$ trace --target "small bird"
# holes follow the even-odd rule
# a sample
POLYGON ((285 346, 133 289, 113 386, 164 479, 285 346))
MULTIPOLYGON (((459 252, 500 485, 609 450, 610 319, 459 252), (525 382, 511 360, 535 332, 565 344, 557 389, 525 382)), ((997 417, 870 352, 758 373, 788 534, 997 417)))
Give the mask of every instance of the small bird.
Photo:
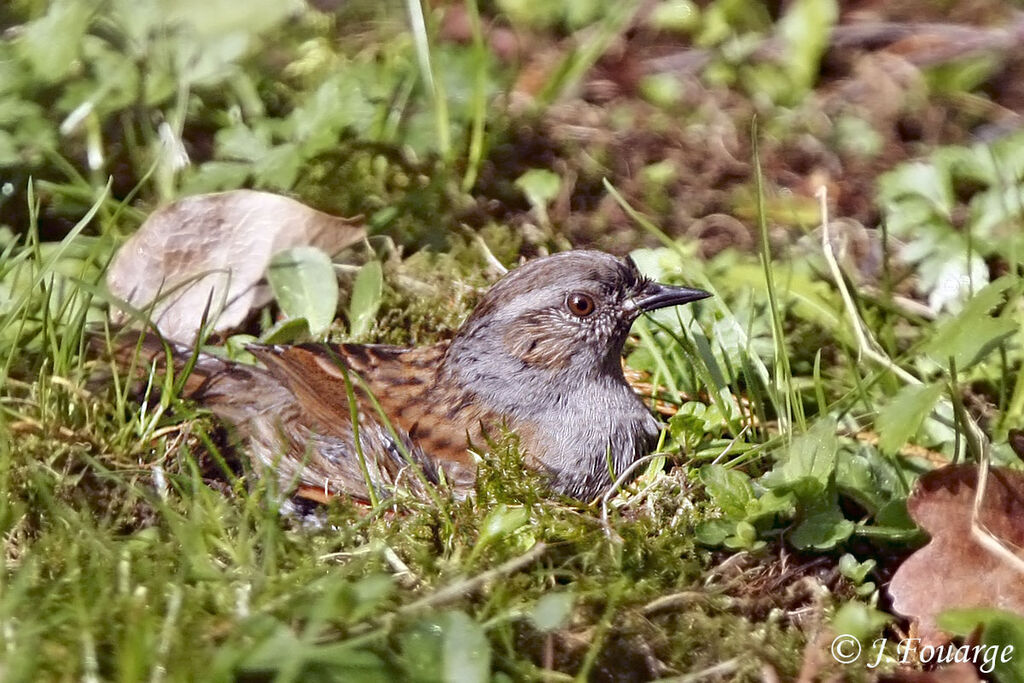
MULTIPOLYGON (((261 368, 198 353, 183 392, 235 427, 258 471, 277 474, 282 490, 320 501, 342 493, 364 501, 383 496, 397 485, 418 492, 426 482, 446 481, 458 496, 473 490, 478 453, 484 452, 488 439, 506 428, 517 434, 525 465, 546 474, 553 490, 586 501, 600 494, 627 468, 654 445, 660 425, 625 380, 621 364, 622 349, 633 321, 645 312, 710 297, 706 291, 661 284, 644 277, 630 257, 621 260, 602 252, 577 250, 535 259, 509 272, 488 290, 451 340, 424 347, 342 344, 250 345, 247 349, 265 366, 261 368)), ((150 334, 141 341, 142 355, 159 364, 166 358, 164 343, 150 334)), ((176 369, 187 367, 192 350, 170 345, 176 369)), ((120 346, 119 361, 125 362, 125 348, 135 352, 135 344, 120 346)))

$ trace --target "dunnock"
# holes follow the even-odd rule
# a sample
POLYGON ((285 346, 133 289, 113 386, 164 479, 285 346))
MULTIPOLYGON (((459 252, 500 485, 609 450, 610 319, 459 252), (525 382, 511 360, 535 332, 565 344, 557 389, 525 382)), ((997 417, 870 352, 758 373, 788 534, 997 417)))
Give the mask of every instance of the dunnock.
MULTIPOLYGON (((199 354, 185 385, 185 393, 237 428, 259 470, 275 472, 286 489, 317 500, 341 493, 368 500, 367 479, 382 493, 397 485, 418 489, 421 480, 409 473, 410 463, 420 466, 428 481, 444 479, 461 495, 473 488, 477 456, 496 429, 509 428, 517 434, 526 466, 548 473, 554 490, 582 499, 591 499, 655 443, 659 424, 624 379, 620 356, 632 322, 645 311, 697 301, 710 295, 701 290, 659 284, 642 276, 631 259, 620 260, 597 251, 571 251, 530 261, 514 270, 490 288, 452 340, 419 348, 351 344, 253 345, 248 347, 266 369, 199 354), (359 420, 353 426, 350 395, 359 420)), ((163 343, 150 335, 143 340, 143 353, 158 363, 165 356, 163 343)), ((172 346, 176 367, 184 367, 192 351, 172 346)))

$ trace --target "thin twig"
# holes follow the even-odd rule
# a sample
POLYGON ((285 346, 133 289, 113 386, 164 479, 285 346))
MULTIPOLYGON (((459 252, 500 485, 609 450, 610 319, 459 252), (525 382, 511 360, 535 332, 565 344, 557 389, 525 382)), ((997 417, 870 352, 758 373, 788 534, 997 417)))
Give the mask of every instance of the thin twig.
POLYGON ((713 465, 717 464, 732 450, 733 446, 741 440, 750 427, 747 423, 741 430, 730 442, 716 458, 710 463, 713 465))
POLYGON ((606 491, 601 498, 602 509, 601 520, 602 525, 607 535, 611 537, 613 532, 608 523, 608 503, 610 499, 637 469, 642 465, 658 457, 664 457, 665 453, 654 453, 642 457, 631 464, 616 480, 606 491))
POLYGON ((656 683, 694 683, 705 679, 712 678, 718 679, 723 677, 727 677, 738 669, 739 665, 739 658, 731 658, 702 670, 673 677, 657 679, 656 683))
POLYGON ((648 603, 641 608, 641 613, 646 616, 652 614, 685 606, 698 602, 706 601, 708 596, 704 593, 696 591, 684 591, 662 596, 648 603))
POLYGON ((458 582, 413 602, 397 610, 397 614, 405 614, 429 607, 434 607, 449 602, 474 591, 493 580, 514 573, 536 561, 547 551, 548 545, 543 542, 538 542, 529 551, 498 566, 471 578, 458 582))
POLYGON ((971 437, 979 442, 981 447, 981 455, 978 465, 978 473, 971 515, 971 535, 977 543, 992 554, 1016 568, 1018 572, 1024 574, 1024 558, 1019 554, 1020 548, 1014 548, 987 529, 981 519, 981 508, 983 503, 990 470, 990 442, 972 417, 968 416, 965 411, 965 422, 971 437))
POLYGON ((919 385, 922 381, 897 365, 883 352, 877 342, 861 321, 856 311, 856 307, 847 287, 840 268, 834 254, 830 237, 826 186, 820 186, 816 193, 819 202, 822 224, 822 247, 825 258, 843 301, 857 341, 858 358, 862 355, 888 369, 908 383, 919 385))

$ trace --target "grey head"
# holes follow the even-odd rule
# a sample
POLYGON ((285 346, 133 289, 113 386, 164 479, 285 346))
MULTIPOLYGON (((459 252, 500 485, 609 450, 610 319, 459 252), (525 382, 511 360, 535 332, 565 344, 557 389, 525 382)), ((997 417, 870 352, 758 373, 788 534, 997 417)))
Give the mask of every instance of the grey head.
POLYGON ((622 378, 620 356, 632 322, 645 311, 687 303, 711 296, 702 290, 664 285, 644 277, 630 258, 618 259, 604 252, 579 250, 565 252, 533 260, 512 271, 491 287, 460 329, 445 361, 469 384, 497 382, 496 390, 515 393, 515 388, 539 378, 548 392, 584 385, 603 376, 622 378))
POLYGON ((598 251, 571 251, 533 260, 512 271, 490 288, 453 340, 441 368, 442 375, 473 394, 488 409, 505 417, 529 450, 554 477, 554 488, 584 499, 609 484, 609 455, 617 473, 642 454, 659 432, 657 423, 623 378, 621 354, 632 323, 644 312, 710 297, 705 291, 661 284, 642 276, 632 258, 619 259, 598 251))

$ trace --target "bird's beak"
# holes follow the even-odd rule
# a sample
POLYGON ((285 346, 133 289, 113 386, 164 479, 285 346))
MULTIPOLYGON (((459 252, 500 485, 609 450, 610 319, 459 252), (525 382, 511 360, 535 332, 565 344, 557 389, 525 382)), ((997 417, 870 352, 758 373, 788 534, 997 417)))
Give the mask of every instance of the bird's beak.
POLYGON ((662 308, 680 305, 711 297, 710 293, 699 289, 667 285, 656 282, 649 282, 631 302, 638 313, 648 312, 662 308))

